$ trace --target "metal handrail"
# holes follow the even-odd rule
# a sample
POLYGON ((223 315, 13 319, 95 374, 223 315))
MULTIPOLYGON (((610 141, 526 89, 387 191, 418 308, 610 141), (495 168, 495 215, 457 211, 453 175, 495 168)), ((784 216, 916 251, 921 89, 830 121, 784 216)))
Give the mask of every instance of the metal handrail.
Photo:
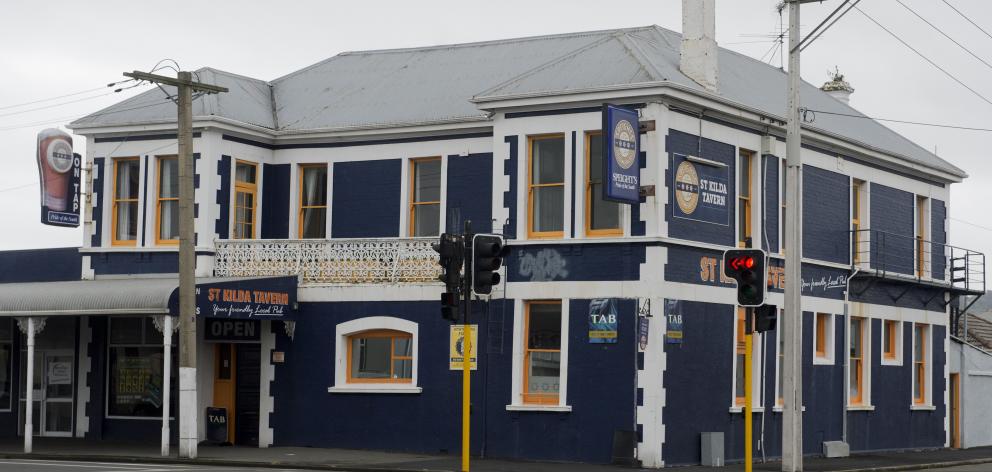
POLYGON ((985 291, 985 255, 980 252, 918 237, 873 229, 858 229, 850 231, 851 264, 862 271, 884 277, 908 278, 928 282, 945 284, 953 288, 972 292, 985 291))

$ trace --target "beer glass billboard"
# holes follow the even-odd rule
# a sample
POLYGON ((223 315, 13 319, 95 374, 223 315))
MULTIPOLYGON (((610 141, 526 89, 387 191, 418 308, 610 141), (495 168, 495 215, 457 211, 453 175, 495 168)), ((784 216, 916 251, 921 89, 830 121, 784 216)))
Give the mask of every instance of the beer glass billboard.
POLYGON ((41 207, 41 222, 48 225, 72 227, 79 227, 80 204, 81 156, 73 153, 71 136, 59 129, 45 129, 37 135, 37 157, 39 168, 41 207))

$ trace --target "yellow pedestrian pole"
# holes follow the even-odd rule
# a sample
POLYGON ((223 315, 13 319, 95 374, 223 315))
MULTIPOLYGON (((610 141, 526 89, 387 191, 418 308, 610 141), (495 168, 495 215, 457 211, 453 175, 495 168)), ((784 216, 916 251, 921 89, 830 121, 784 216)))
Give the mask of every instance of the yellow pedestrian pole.
POLYGON ((469 447, 470 439, 470 357, 472 348, 470 327, 466 315, 463 325, 463 358, 462 371, 463 375, 462 422, 462 451, 461 472, 469 472, 470 466, 469 447))
POLYGON ((753 339, 753 308, 746 308, 745 327, 744 391, 745 395, 744 415, 745 427, 745 472, 752 472, 753 457, 753 425, 752 402, 752 361, 753 339))

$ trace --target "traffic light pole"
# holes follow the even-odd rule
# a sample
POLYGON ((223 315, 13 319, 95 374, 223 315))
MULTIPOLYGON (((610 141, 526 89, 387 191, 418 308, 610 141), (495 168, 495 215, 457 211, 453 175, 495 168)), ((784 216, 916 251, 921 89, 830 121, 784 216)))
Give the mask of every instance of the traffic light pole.
POLYGON ((469 317, 471 302, 473 263, 471 220, 464 223, 464 231, 463 238, 465 250, 465 262, 464 271, 465 275, 462 282, 463 297, 462 306, 463 338, 462 355, 463 359, 462 366, 463 385, 462 392, 462 437, 461 472, 469 472, 470 468, 470 415, 471 393, 471 370, 470 357, 472 350, 471 335, 469 317))
POLYGON ((745 319, 745 339, 744 384, 745 404, 743 409, 745 424, 745 472, 752 472, 753 460, 753 423, 752 400, 752 378, 754 309, 753 307, 747 307, 745 319))

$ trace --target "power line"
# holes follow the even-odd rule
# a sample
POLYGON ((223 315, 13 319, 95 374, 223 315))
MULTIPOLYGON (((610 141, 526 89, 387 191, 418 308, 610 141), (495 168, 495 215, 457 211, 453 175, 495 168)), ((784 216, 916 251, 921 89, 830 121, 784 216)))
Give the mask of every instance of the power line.
POLYGON ((133 81, 135 79, 129 79, 111 83, 104 86, 67 94, 48 98, 31 101, 12 105, 7 105, 0 107, 0 110, 8 109, 56 100, 69 97, 85 94, 101 90, 121 84, 133 81))
POLYGON ((916 16, 921 20, 926 23, 939 33, 962 49, 991 69, 992 69, 992 64, 991 64, 983 59, 966 47, 943 31, 938 27, 905 4, 902 0, 897 0, 895 1, 916 16))
POLYGON ((57 118, 30 123, 20 124, 4 127, 0 127, 0 131, 10 130, 30 127, 48 123, 59 122, 67 120, 73 120, 86 117, 90 118, 129 111, 141 109, 164 104, 171 103, 171 99, 162 99, 159 101, 150 103, 139 106, 124 108, 123 109, 111 110, 81 116, 77 115, 73 115, 65 117, 57 118))
POLYGON ((815 114, 822 114, 878 121, 890 122, 935 127, 971 131, 992 132, 992 128, 984 128, 963 126, 946 124, 930 123, 904 120, 872 117, 861 115, 825 111, 821 110, 814 110, 806 108, 802 110, 814 113, 814 122, 815 120, 815 114))
POLYGON ((966 224, 974 227, 982 229, 987 231, 992 232, 992 227, 985 226, 957 218, 953 217, 947 217, 951 220, 966 224))
POLYGON ((972 88, 967 85, 955 76, 940 66, 916 49, 910 45, 896 34, 884 26, 872 17, 856 6, 852 7, 894 38, 939 70, 956 82, 990 105, 992 105, 992 101, 972 88))
POLYGON ((987 36, 992 39, 992 35, 986 30, 972 20, 966 15, 956 8, 946 0, 942 0, 945 4, 953 10, 959 15, 985 34, 987 36))

